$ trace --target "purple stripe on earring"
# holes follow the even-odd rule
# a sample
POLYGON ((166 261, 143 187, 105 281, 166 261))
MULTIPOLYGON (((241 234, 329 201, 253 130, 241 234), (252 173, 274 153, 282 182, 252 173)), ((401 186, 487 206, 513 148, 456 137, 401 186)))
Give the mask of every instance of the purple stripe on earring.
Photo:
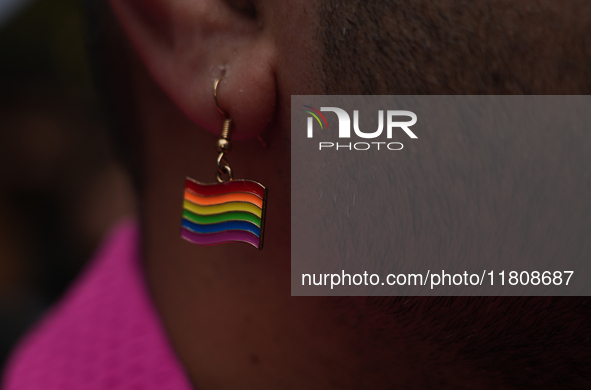
POLYGON ((248 243, 258 248, 259 246, 259 237, 250 232, 241 230, 231 230, 214 233, 206 233, 202 234, 193 232, 183 227, 181 230, 181 237, 186 240, 199 245, 213 245, 230 242, 243 242, 248 243))

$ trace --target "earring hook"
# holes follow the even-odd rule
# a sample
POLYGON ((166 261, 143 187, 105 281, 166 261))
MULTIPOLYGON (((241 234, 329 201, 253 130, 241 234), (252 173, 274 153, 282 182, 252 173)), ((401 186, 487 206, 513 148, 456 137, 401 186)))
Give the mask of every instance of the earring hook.
POLYGON ((217 107, 220 112, 223 115, 228 118, 229 117, 222 109, 219 104, 217 96, 217 90, 219 82, 223 79, 223 76, 222 76, 218 78, 214 81, 213 89, 214 89, 213 95, 214 93, 214 99, 217 107))
MULTIPOLYGON (((219 102, 217 96, 217 89, 220 82, 223 79, 224 75, 221 76, 214 81, 213 88, 213 93, 216 106, 220 113, 225 116, 226 119, 224 123, 224 127, 222 133, 222 138, 227 139, 229 138, 230 123, 231 119, 229 115, 220 107, 219 102)), ((269 147, 263 139, 261 135, 258 135, 257 138, 265 149, 269 147)))

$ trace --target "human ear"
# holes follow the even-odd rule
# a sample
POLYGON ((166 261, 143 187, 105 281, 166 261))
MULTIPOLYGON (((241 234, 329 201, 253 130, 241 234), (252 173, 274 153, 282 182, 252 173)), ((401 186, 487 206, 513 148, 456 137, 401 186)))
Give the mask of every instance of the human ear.
POLYGON ((111 0, 111 4, 120 22, 155 81, 179 108, 197 125, 216 134, 221 132, 224 117, 216 108, 213 96, 213 84, 215 79, 224 76, 218 87, 218 98, 220 106, 233 119, 233 139, 247 139, 259 135, 269 124, 275 111, 276 91, 275 64, 276 58, 273 38, 264 24, 264 13, 249 0, 111 0))

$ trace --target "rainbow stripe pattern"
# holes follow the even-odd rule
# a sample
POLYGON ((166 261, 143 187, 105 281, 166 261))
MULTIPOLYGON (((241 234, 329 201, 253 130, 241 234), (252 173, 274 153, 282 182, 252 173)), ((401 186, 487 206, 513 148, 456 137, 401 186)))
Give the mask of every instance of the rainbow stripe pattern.
POLYGON ((233 242, 244 242, 252 245, 262 250, 267 191, 266 187, 257 182, 248 180, 233 180, 223 183, 204 184, 187 177, 185 183, 181 237, 186 240, 195 244, 207 246, 233 242))

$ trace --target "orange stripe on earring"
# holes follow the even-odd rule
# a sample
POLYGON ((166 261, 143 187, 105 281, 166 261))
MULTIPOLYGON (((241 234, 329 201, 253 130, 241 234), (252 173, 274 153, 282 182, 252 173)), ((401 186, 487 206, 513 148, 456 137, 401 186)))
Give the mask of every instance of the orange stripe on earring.
POLYGON ((262 209, 263 204, 263 200, 255 195, 247 193, 231 193, 222 195, 210 196, 205 197, 197 195, 188 190, 185 190, 185 199, 195 204, 204 206, 215 205, 230 202, 245 202, 252 203, 262 209))

